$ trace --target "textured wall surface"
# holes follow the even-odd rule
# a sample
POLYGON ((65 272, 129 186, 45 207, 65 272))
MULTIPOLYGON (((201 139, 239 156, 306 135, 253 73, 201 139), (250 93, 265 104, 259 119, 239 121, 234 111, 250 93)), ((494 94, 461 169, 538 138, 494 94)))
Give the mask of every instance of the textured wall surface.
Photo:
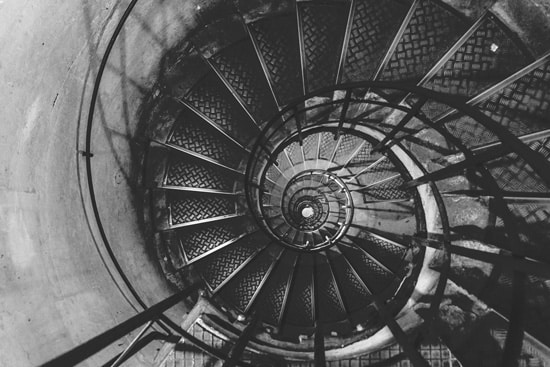
MULTIPOLYGON (((128 1, 68 1, 49 0, 45 1, 8 1, 0 3, 0 78, 2 89, 0 156, 0 359, 2 366, 30 366, 44 362, 135 314, 136 303, 114 273, 98 233, 90 209, 83 157, 77 151, 83 149, 87 112, 93 81, 106 44, 128 1)), ((140 222, 140 207, 133 204, 139 177, 135 174, 133 157, 140 157, 140 149, 134 138, 136 131, 136 113, 144 93, 148 91, 157 73, 158 62, 165 49, 173 46, 194 20, 186 16, 194 3, 171 1, 140 1, 115 47, 106 71, 93 132, 92 147, 97 199, 108 236, 125 272, 147 304, 152 304, 170 293, 145 244, 140 222)), ((103 355, 89 361, 93 367, 123 348, 126 341, 121 341, 103 355)))

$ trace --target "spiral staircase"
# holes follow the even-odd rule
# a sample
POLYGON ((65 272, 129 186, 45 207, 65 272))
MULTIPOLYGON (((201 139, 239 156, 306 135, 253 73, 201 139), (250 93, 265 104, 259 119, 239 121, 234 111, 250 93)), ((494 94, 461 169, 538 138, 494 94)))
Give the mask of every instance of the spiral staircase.
MULTIPOLYGON (((184 289, 195 282, 204 284, 181 326, 229 353, 224 365, 301 366, 460 366, 541 366, 549 364, 550 286, 549 250, 550 192, 550 54, 535 56, 491 8, 473 20, 440 0, 282 0, 216 4, 201 13, 202 26, 165 57, 163 70, 146 109, 147 136, 150 142, 144 173, 150 210, 146 218, 155 228, 154 245, 165 276, 175 289, 184 289)), ((209 365, 199 352, 182 349, 185 340, 166 344, 157 357, 157 366, 209 365)))

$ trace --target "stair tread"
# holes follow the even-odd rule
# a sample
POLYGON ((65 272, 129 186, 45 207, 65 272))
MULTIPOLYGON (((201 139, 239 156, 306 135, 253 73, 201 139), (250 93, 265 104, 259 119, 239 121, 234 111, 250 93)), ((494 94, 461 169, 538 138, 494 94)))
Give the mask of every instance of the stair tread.
POLYGON ((310 92, 334 84, 336 77, 342 45, 344 38, 349 10, 349 4, 345 2, 317 3, 298 3, 298 11, 301 23, 305 66, 307 91, 310 92))
POLYGON ((408 8, 398 1, 365 0, 355 1, 354 15, 346 55, 343 79, 344 82, 367 80, 371 79, 395 36, 407 12, 408 8))
POLYGON ((461 16, 436 1, 428 0, 419 0, 418 5, 414 10, 412 16, 387 64, 380 75, 381 80, 390 81, 412 81, 420 79, 466 30, 467 24, 461 16))
POLYGON ((277 106, 263 72, 259 61, 256 56, 254 48, 248 39, 239 42, 221 51, 210 59, 216 66, 223 76, 233 88, 259 122, 261 124, 269 120, 277 111, 277 106))
POLYGON ((476 30, 424 86, 428 88, 439 92, 463 96, 472 96, 511 75, 532 61, 532 58, 521 42, 499 21, 492 16, 486 16, 476 30))
POLYGON ((302 94, 300 63, 298 36, 295 14, 291 13, 278 16, 262 19, 249 24, 249 28, 253 36, 267 68, 273 84, 273 88, 281 102, 281 104, 285 104, 302 94))

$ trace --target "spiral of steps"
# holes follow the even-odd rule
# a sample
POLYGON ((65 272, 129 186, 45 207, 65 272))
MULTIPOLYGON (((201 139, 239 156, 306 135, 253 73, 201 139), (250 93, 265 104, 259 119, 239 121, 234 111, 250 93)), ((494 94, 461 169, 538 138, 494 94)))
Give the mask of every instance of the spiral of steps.
POLYGON ((158 259, 169 283, 180 289, 199 278, 205 285, 197 305, 208 305, 199 319, 204 326, 238 345, 239 335, 247 335, 248 353, 266 358, 262 365, 330 365, 384 350, 397 343, 405 353, 389 365, 440 366, 419 347, 424 338, 447 346, 454 354, 452 365, 483 366, 541 366, 548 362, 550 314, 543 305, 550 300, 549 242, 550 208, 550 54, 535 57, 504 21, 490 9, 472 20, 441 0, 282 0, 224 3, 204 13, 203 25, 168 56, 146 119, 150 144, 146 171, 158 259))

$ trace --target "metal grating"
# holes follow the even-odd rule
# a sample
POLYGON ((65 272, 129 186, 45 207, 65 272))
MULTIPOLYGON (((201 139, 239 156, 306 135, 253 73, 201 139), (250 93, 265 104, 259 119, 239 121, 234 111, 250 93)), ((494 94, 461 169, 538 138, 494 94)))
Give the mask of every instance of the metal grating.
POLYGON ((522 243, 524 247, 526 254, 535 258, 543 259, 548 257, 547 245, 550 241, 550 206, 546 203, 538 204, 508 204, 508 208, 516 219, 517 224, 521 233, 522 243))
POLYGON ((244 157, 244 152, 213 128, 190 111, 186 111, 180 118, 167 142, 216 160, 230 167, 234 168, 238 167, 240 162, 244 157))
POLYGON ((369 142, 363 146, 363 147, 352 160, 350 163, 350 166, 359 166, 360 169, 362 165, 367 163, 373 161, 372 155, 371 154, 372 150, 372 146, 369 142))
POLYGON ((276 182, 280 177, 282 175, 280 171, 273 165, 271 165, 268 169, 266 175, 268 178, 276 182))
POLYGON ((325 3, 305 3, 298 5, 299 15, 301 17, 302 25, 306 74, 307 91, 310 92, 334 84, 338 67, 342 45, 345 33, 349 8, 349 4, 343 2, 325 3))
POLYGON ((354 266, 358 273, 370 290, 376 294, 382 291, 388 287, 394 279, 393 275, 385 270, 381 267, 362 251, 357 250, 345 247, 341 247, 349 260, 354 266))
POLYGON ((460 115, 445 124, 445 127, 450 134, 458 139, 467 147, 471 148, 492 142, 497 140, 497 137, 491 131, 475 120, 468 116, 460 115))
POLYGON ((415 11, 387 65, 385 66, 380 79, 387 80, 413 81, 421 78, 429 69, 448 49, 452 44, 456 42, 465 29, 465 23, 462 19, 442 5, 431 0, 420 0, 419 4, 415 11))
POLYGON ((316 269, 315 288, 316 293, 315 296, 317 306, 320 314, 318 319, 328 322, 342 320, 346 318, 346 311, 340 300, 339 291, 332 277, 330 268, 326 262, 319 261, 316 269))
POLYGON ((292 286, 289 298, 285 322, 299 326, 311 326, 314 322, 314 313, 312 301, 313 292, 312 291, 312 269, 310 265, 306 265, 304 261, 301 261, 297 266, 297 271, 292 286))
POLYGON ((371 79, 382 59, 387 51, 401 24, 407 12, 407 8, 399 2, 391 0, 360 0, 355 2, 355 6, 353 20, 345 62, 345 66, 343 78, 343 82, 348 82, 366 80, 371 79))
POLYGON ((334 139, 335 135, 333 133, 329 132, 322 132, 321 135, 320 147, 319 152, 319 158, 329 160, 331 157, 334 151, 334 149, 338 141, 334 139))
POLYGON ((364 191, 365 196, 365 200, 386 200, 403 199, 410 198, 409 192, 400 188, 405 182, 402 176, 400 176, 374 186, 364 191))
MULTIPOLYGON (((364 174, 358 177, 361 179, 363 185, 367 185, 375 183, 395 175, 399 173, 394 164, 389 160, 391 159, 386 158, 380 162, 374 167, 372 168, 364 174)), ((373 188, 377 188, 379 186, 373 186, 373 188)))
POLYGON ((548 192, 550 189, 538 175, 533 170, 529 164, 515 153, 511 153, 504 157, 491 161, 485 165, 501 189, 509 191, 536 192, 548 192))
POLYGON ((254 123, 249 117, 246 112, 227 88, 215 73, 211 72, 198 83, 185 97, 186 101, 192 105, 235 139, 245 146, 255 134, 254 123))
MULTIPOLYGON (((195 347, 190 343, 182 343, 177 346, 175 351, 168 358, 162 367, 191 367, 220 366, 223 362, 207 354, 195 347)), ((231 345, 203 328, 197 324, 193 324, 189 331, 191 334, 208 345, 218 350, 224 351, 228 351, 231 345)))
POLYGON ((379 261, 397 274, 401 271, 404 263, 404 257, 407 252, 406 248, 401 247, 373 236, 367 233, 363 232, 358 239, 354 240, 361 244, 366 251, 379 261))
POLYGON ((211 224, 207 226, 199 226, 201 227, 185 230, 179 230, 178 235, 181 246, 188 259, 191 260, 209 251, 214 249, 228 241, 235 239, 240 235, 240 228, 233 223, 226 223, 222 224, 211 224))
POLYGON ((288 280, 292 273, 287 267, 282 267, 276 271, 277 275, 272 276, 274 280, 271 281, 261 301, 261 307, 265 312, 264 316, 266 322, 276 325, 281 314, 287 289, 288 280))
POLYGON ((368 301, 368 294, 362 286, 360 282, 353 272, 351 267, 346 262, 342 256, 333 254, 330 257, 335 277, 341 290, 344 300, 350 309, 349 311, 354 311, 365 307, 368 301))
POLYGON ((318 148, 318 135, 316 134, 312 134, 304 138, 303 148, 304 150, 304 154, 306 158, 306 160, 315 160, 318 148))
POLYGON ((550 117, 550 62, 547 62, 482 102, 477 106, 480 110, 504 127, 516 135, 520 135, 549 128, 550 117))
POLYGON ((214 189, 228 191, 233 191, 235 178, 220 169, 205 163, 185 157, 185 159, 179 155, 174 154, 169 160, 166 178, 166 185, 174 186, 200 188, 214 189))
POLYGON ((531 61, 531 58, 521 43, 517 40, 503 24, 492 16, 487 16, 479 27, 473 34, 456 52, 445 64, 430 81, 426 83, 425 87, 439 92, 463 96, 472 96, 509 76, 531 61))
POLYGON ((212 255, 203 261, 198 269, 204 279, 212 289, 216 288, 227 278, 245 261, 259 248, 254 244, 250 238, 248 238, 231 246, 229 246, 212 255))
POLYGON ((276 93, 282 104, 286 104, 291 100, 300 96, 302 92, 298 36, 295 14, 292 13, 287 15, 264 19, 249 24, 249 28, 254 38, 268 70, 276 93))
POLYGON ((266 273, 275 259, 266 251, 259 257, 246 267, 233 279, 229 282, 227 286, 221 294, 222 297, 233 305, 238 309, 243 312, 259 287, 266 273))
POLYGON ((224 49, 213 57, 211 59, 220 72, 244 102, 255 117, 260 123, 268 121, 278 110, 266 79, 252 44, 247 39, 224 49))
POLYGON ((293 165, 296 165, 303 162, 302 150, 301 147, 298 142, 294 142, 286 147, 285 150, 286 150, 291 161, 293 165))
POLYGON ((236 199, 232 197, 216 195, 179 193, 172 192, 167 195, 171 216, 171 224, 174 225, 186 223, 215 217, 227 215, 235 214, 236 210, 236 199))
POLYGON ((354 135, 349 134, 341 135, 341 140, 338 147, 334 160, 336 163, 341 164, 345 163, 350 158, 352 153, 356 150, 363 141, 362 139, 354 135))
MULTIPOLYGON (((353 367, 376 366, 378 365, 386 367, 414 367, 413 363, 407 359, 402 348, 399 345, 395 344, 379 351, 355 358, 338 361, 327 361, 327 367, 353 367), (395 362, 387 363, 389 358, 395 358, 395 362)), ((455 358, 447 347, 441 344, 425 344, 420 346, 420 351, 422 355, 427 361, 430 366, 435 367, 461 367, 460 362, 455 358)), ((288 367, 315 367, 313 362, 294 362, 288 367)))

